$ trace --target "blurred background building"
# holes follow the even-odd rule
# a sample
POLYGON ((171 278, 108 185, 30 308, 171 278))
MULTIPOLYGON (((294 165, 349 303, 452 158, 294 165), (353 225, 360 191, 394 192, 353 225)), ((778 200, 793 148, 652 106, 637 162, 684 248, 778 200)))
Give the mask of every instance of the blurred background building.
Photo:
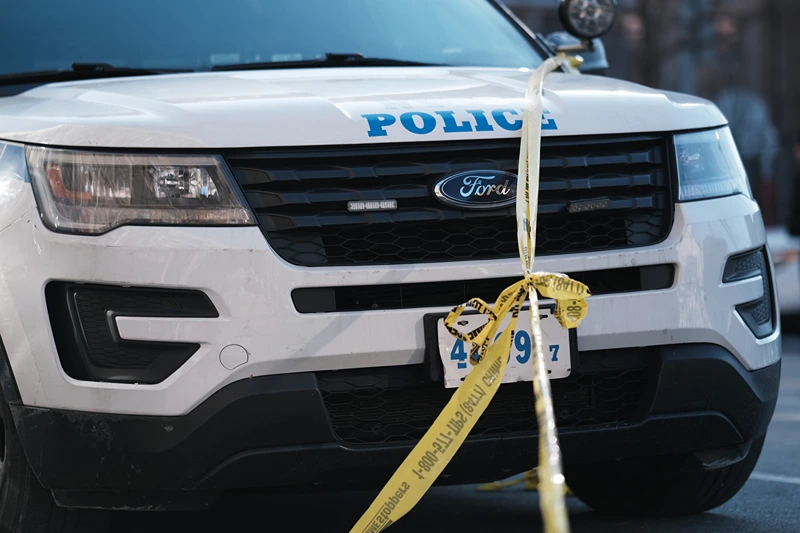
MULTIPOLYGON (((800 0, 619 0, 620 15, 613 31, 603 39, 611 65, 607 75, 663 89, 695 94, 713 100, 727 116, 751 177, 752 186, 769 225, 786 225, 791 211, 800 208, 792 203, 798 164, 793 153, 800 128, 800 70, 794 67, 800 53, 800 0)), ((561 30, 555 7, 556 0, 503 0, 531 28, 544 34, 561 30)))

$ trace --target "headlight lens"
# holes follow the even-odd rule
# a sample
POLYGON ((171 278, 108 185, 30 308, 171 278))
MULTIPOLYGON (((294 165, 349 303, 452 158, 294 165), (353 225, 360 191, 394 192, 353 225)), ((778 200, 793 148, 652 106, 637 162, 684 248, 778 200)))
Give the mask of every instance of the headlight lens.
POLYGON ((720 129, 679 135, 674 136, 677 155, 679 186, 679 200, 684 201, 712 198, 740 194, 752 197, 745 169, 730 131, 728 127, 720 129))
POLYGON ((26 147, 28 166, 44 222, 53 230, 67 233, 100 234, 123 225, 253 225, 255 220, 232 181, 231 177, 220 157, 199 155, 171 156, 88 152, 26 147))

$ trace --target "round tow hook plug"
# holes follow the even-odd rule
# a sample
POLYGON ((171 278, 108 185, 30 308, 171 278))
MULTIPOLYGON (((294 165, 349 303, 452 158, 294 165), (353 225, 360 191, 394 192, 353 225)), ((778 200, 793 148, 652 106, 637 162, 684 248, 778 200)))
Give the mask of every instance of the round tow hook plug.
POLYGON ((227 345, 220 353, 219 359, 222 365, 228 370, 232 370, 247 363, 249 358, 249 354, 246 349, 239 345, 227 345))

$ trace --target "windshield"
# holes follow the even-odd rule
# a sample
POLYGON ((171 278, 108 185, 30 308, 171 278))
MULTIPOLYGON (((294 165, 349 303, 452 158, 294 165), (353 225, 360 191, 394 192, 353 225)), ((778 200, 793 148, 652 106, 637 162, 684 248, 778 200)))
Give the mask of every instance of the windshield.
POLYGON ((486 0, 226 0, 138 0, 131 2, 100 0, 78 0, 70 2, 47 0, 25 0, 6 10, 0 20, 0 49, 14 52, 0 54, 0 74, 67 69, 74 63, 106 63, 114 66, 153 69, 181 68, 203 70, 226 64, 303 61, 324 58, 326 53, 357 53, 369 57, 458 66, 537 67, 542 61, 531 44, 498 9, 486 0))

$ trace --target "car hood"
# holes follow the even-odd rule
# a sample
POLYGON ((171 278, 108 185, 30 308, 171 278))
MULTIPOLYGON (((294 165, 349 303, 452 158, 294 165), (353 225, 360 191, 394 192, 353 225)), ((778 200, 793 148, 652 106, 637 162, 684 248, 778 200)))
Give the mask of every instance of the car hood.
MULTIPOLYGON (((0 98, 0 139, 58 146, 161 149, 196 149, 361 144, 498 138, 519 136, 519 123, 529 70, 450 68, 381 68, 232 71, 121 78, 48 84, 17 95, 0 98)), ((698 98, 653 89, 605 77, 555 73, 545 80, 543 134, 557 136, 673 131, 711 127, 725 124, 725 118, 712 103, 698 98)))

